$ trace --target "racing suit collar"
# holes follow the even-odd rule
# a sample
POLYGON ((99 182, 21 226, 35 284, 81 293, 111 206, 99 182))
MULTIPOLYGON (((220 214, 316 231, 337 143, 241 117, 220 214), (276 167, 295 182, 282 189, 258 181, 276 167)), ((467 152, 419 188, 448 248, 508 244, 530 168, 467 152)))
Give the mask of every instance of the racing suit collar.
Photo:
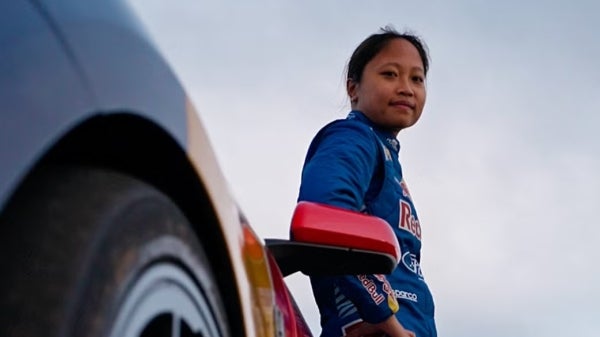
POLYGON ((398 141, 393 133, 389 131, 384 130, 378 127, 362 112, 358 110, 353 110, 348 113, 347 119, 353 119, 358 120, 368 125, 373 129, 380 139, 382 139, 387 146, 397 154, 399 153, 400 147, 399 141, 398 141))

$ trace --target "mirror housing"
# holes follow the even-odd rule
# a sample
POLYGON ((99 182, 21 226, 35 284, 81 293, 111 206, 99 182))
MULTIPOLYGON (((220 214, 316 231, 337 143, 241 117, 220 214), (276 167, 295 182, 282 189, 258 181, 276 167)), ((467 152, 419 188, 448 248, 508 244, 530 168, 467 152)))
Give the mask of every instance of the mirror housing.
POLYGON ((398 263, 400 258, 400 251, 398 242, 392 228, 387 222, 380 218, 332 206, 303 201, 297 205, 293 215, 290 232, 291 240, 271 239, 266 239, 265 243, 277 262, 280 269, 284 276, 300 271, 307 275, 386 274, 391 273, 398 263))

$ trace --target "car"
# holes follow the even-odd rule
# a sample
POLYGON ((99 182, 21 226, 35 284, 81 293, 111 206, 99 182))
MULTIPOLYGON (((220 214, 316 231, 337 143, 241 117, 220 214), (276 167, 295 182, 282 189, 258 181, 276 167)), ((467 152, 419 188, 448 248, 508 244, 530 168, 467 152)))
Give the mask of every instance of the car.
POLYGON ((0 265, 3 271, 0 280, 0 335, 5 337, 28 336, 233 336, 298 337, 312 335, 286 286, 284 276, 300 271, 308 275, 390 272, 399 260, 398 244, 389 227, 381 219, 313 203, 299 203, 290 221, 291 239, 261 239, 256 235, 231 195, 198 114, 185 90, 124 1, 25 0, 0 2, 0 106, 3 121, 0 125, 0 265))

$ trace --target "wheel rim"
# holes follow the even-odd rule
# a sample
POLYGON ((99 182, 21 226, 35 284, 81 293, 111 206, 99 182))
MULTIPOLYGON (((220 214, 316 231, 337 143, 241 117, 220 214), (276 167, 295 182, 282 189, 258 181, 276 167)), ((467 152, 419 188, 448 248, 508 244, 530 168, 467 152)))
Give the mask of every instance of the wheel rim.
POLYGON ((142 274, 129 289, 119 309, 112 329, 109 336, 114 337, 139 337, 166 336, 177 337, 200 336, 220 336, 219 331, 208 302, 195 281, 179 266, 173 263, 164 262, 156 264, 145 270, 142 274))

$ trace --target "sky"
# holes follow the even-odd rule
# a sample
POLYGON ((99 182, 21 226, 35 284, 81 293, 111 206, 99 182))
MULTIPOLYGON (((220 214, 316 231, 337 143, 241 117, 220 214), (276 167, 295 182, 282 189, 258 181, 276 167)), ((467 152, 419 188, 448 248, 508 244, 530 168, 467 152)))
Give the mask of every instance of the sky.
MULTIPOLYGON (((600 268, 600 229, 598 218, 600 201, 600 134, 595 130, 600 124, 600 1, 551 0, 359 1, 354 0, 250 1, 129 0, 181 80, 201 116, 231 190, 257 233, 263 238, 287 238, 290 219, 295 205, 304 155, 313 136, 328 121, 345 117, 350 107, 345 95, 344 68, 353 50, 364 38, 386 25, 415 32, 427 42, 431 57, 426 108, 418 124, 400 133, 400 159, 423 229, 422 269, 436 300, 436 317, 440 337, 546 336, 550 335, 597 336, 600 329, 600 268)), ((306 276, 298 273, 285 278, 315 336, 319 334, 318 312, 306 276)))

